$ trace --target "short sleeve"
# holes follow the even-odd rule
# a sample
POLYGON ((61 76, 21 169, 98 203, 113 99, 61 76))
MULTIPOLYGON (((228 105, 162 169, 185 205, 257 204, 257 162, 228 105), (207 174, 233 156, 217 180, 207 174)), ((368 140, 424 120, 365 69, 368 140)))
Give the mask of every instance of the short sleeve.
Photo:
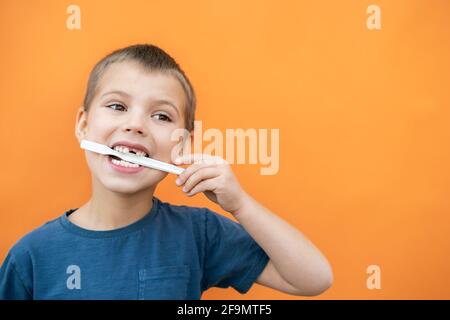
POLYGON ((241 293, 246 293, 257 279, 269 261, 269 257, 241 225, 226 217, 206 209, 205 226, 205 238, 206 242, 205 249, 205 260, 203 280, 203 290, 213 287, 219 287, 223 288, 232 287, 241 293))
POLYGON ((25 286, 25 280, 24 276, 19 273, 17 264, 14 257, 11 252, 7 256, 0 269, 0 300, 25 300, 32 299, 31 290, 25 286))

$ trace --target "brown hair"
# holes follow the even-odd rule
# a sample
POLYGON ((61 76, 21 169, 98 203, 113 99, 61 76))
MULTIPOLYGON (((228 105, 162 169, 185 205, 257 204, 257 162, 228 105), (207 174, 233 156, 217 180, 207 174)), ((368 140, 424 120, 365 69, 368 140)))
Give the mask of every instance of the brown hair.
POLYGON ((192 131, 194 127, 195 112, 196 106, 196 97, 193 87, 185 74, 178 64, 172 57, 159 47, 149 44, 137 44, 114 51, 99 61, 92 70, 89 76, 87 88, 84 100, 84 110, 88 112, 97 88, 98 83, 108 66, 116 62, 129 61, 135 61, 139 63, 145 68, 150 71, 157 71, 169 74, 175 77, 181 84, 186 94, 187 102, 185 109, 185 127, 188 131, 192 131))

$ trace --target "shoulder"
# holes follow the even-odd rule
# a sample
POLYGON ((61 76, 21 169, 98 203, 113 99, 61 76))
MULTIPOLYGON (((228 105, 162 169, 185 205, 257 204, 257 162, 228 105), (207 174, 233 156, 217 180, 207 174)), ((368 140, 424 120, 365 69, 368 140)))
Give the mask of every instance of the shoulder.
POLYGON ((59 222, 59 217, 45 223, 44 224, 28 233, 18 240, 12 247, 9 252, 9 254, 13 259, 15 261, 19 263, 30 263, 33 258, 34 252, 40 249, 44 251, 50 241, 51 242, 61 233, 62 229, 59 222))
POLYGON ((160 212, 164 213, 159 216, 163 219, 176 220, 185 222, 183 223, 189 222, 193 224, 203 230, 208 229, 214 229, 219 228, 224 226, 241 227, 238 223, 229 218, 210 209, 206 207, 196 207, 184 205, 175 205, 159 200, 160 212))
POLYGON ((177 205, 169 203, 164 201, 158 200, 159 204, 159 211, 164 214, 159 215, 164 218, 175 219, 190 220, 194 222, 203 221, 206 217, 211 212, 209 208, 203 207, 198 207, 183 205, 177 205))
POLYGON ((183 205, 177 205, 166 202, 159 199, 158 200, 159 209, 165 216, 169 216, 171 218, 175 218, 188 219, 196 221, 201 221, 205 223, 226 221, 227 222, 232 220, 206 207, 199 207, 183 205))

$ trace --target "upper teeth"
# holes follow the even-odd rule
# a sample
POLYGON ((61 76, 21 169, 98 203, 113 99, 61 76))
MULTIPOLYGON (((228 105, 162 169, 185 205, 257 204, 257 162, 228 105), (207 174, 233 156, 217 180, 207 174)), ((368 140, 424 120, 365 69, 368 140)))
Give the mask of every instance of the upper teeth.
POLYGON ((145 152, 132 148, 126 146, 122 146, 118 145, 120 146, 115 146, 113 149, 120 152, 126 153, 130 153, 130 151, 133 151, 136 155, 141 156, 147 156, 147 154, 145 152))

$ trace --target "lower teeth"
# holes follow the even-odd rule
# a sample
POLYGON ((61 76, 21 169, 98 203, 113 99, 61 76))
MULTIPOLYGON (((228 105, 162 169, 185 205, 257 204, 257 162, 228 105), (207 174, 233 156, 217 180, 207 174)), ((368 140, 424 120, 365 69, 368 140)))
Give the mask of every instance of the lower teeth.
POLYGON ((140 165, 131 163, 123 160, 119 160, 112 158, 111 160, 113 164, 115 164, 123 167, 136 168, 140 167, 140 165))

